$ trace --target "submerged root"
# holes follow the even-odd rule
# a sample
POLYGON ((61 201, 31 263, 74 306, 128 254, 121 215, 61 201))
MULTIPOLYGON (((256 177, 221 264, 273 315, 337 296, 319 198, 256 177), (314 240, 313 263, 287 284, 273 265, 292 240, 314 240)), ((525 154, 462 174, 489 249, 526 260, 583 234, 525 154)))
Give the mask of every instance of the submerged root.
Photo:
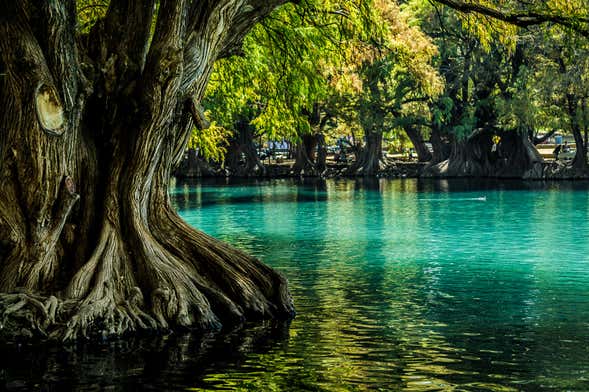
POLYGON ((66 326, 55 331, 51 337, 66 340, 71 340, 81 337, 89 338, 95 335, 100 335, 100 337, 119 336, 128 332, 164 330, 167 326, 160 323, 154 317, 143 310, 143 297, 139 288, 135 288, 134 292, 129 299, 116 303, 114 291, 98 299, 90 297, 77 304, 76 309, 69 318, 66 326))
POLYGON ((9 340, 15 338, 36 338, 68 341, 81 337, 89 338, 93 336, 105 337, 110 336, 119 336, 125 333, 142 330, 147 331, 157 331, 161 327, 154 318, 141 309, 137 296, 118 304, 114 304, 106 298, 100 301, 91 301, 61 300, 54 296, 44 297, 31 294, 17 293, 17 294, 0 294, 0 336, 9 340))
POLYGON ((56 323, 62 303, 54 296, 44 297, 28 293, 15 293, 13 294, 0 294, 0 335, 6 335, 29 338, 36 335, 47 337, 49 328, 56 323))

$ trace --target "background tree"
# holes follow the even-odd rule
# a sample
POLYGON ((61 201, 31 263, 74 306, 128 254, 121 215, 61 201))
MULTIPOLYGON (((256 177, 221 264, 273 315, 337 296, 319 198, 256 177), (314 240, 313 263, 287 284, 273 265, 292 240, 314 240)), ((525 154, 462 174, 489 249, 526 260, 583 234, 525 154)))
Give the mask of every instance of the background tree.
POLYGON ((530 53, 530 77, 538 92, 539 101, 537 106, 550 113, 557 127, 572 134, 576 145, 576 153, 572 163, 574 168, 580 171, 587 171, 587 131, 589 127, 587 120, 587 100, 589 96, 589 43, 584 39, 559 31, 552 31, 551 34, 543 34, 543 39, 541 43, 534 46, 534 51, 530 53))
POLYGON ((204 103, 214 121, 234 134, 229 147, 227 162, 230 172, 242 174, 256 174, 252 169, 261 167, 257 155, 249 153, 240 156, 246 150, 254 152, 254 140, 276 140, 287 139, 297 144, 294 171, 298 173, 319 174, 321 162, 315 162, 315 148, 322 139, 322 130, 330 117, 325 110, 329 95, 334 86, 330 81, 333 73, 343 61, 342 48, 348 46, 350 39, 366 30, 368 3, 355 1, 333 2, 317 2, 309 0, 296 5, 287 5, 255 27, 245 39, 242 56, 223 60, 217 64, 204 103))
POLYGON ((365 88, 360 100, 359 110, 366 137, 366 153, 361 171, 366 174, 375 173, 377 168, 374 158, 374 148, 381 149, 383 132, 399 128, 403 128, 422 157, 427 150, 423 143, 423 137, 417 129, 428 120, 427 108, 425 104, 440 93, 443 85, 437 70, 433 67, 432 59, 438 51, 428 37, 419 29, 411 23, 412 9, 402 9, 397 4, 384 2, 379 5, 384 19, 389 27, 384 50, 377 47, 373 49, 379 52, 370 63, 365 61, 360 72, 365 88), (375 124, 373 119, 386 120, 380 124, 375 124))
MULTIPOLYGON (((432 167, 427 170, 428 174, 453 176, 497 176, 516 177, 542 175, 540 166, 535 164, 543 161, 532 145, 534 138, 529 136, 538 130, 531 129, 532 112, 539 106, 533 100, 522 102, 526 95, 523 81, 529 74, 527 66, 531 60, 529 51, 524 50, 526 37, 538 33, 536 28, 524 35, 508 26, 501 26, 501 33, 486 30, 493 24, 482 30, 480 24, 473 25, 471 20, 464 20, 452 11, 435 8, 428 15, 435 18, 431 32, 435 37, 440 49, 440 65, 446 78, 446 92, 437 105, 432 141, 442 139, 436 134, 443 135, 452 143, 452 149, 447 156, 438 153, 432 167)), ((434 143, 434 149, 441 149, 440 143, 434 143)))

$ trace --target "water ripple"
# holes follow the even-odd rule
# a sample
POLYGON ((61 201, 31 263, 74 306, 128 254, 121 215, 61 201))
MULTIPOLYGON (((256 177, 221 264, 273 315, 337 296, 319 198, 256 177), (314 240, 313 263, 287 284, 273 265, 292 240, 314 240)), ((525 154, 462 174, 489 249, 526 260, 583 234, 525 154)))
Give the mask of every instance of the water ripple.
POLYGON ((282 180, 231 184, 178 184, 171 192, 176 208, 190 224, 252 253, 287 275, 299 316, 288 325, 265 323, 201 338, 169 340, 161 344, 143 343, 128 348, 122 358, 120 348, 109 346, 105 353, 61 357, 57 354, 15 354, 5 350, 3 368, 8 389, 74 389, 166 389, 296 391, 516 391, 589 391, 589 243, 584 236, 589 227, 589 187, 586 183, 550 184, 511 182, 497 183, 458 181, 319 181, 300 184, 282 180))

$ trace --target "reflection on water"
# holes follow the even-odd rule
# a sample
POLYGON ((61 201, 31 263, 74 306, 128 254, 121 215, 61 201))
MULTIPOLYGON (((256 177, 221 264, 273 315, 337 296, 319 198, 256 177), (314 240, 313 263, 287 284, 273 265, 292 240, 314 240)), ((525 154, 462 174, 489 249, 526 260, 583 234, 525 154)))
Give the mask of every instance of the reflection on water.
POLYGON ((0 358, 1 378, 4 383, 2 390, 37 390, 65 391, 72 390, 182 390, 204 376, 204 370, 211 366, 222 367, 229 363, 235 364, 243 362, 247 355, 258 355, 263 358, 265 353, 288 339, 288 322, 264 322, 227 332, 201 335, 185 334, 137 338, 127 338, 123 340, 91 344, 82 343, 64 348, 44 345, 14 345, 0 346, 3 354, 0 358))
POLYGON ((170 389, 312 391, 373 390, 440 391, 589 390, 589 243, 586 239, 589 214, 588 183, 543 183, 399 180, 319 181, 294 182, 285 181, 212 183, 174 183, 171 192, 175 206, 189 223, 251 252, 288 275, 298 314, 290 325, 269 323, 202 337, 186 335, 78 347, 68 350, 10 346, 2 351, 2 377, 12 389, 34 389, 36 384, 58 390, 109 387, 116 389, 170 389))
MULTIPOLYGON (((442 390, 460 387, 467 390, 589 389, 589 244, 580 233, 588 227, 589 199, 587 183, 526 183, 518 182, 341 180, 300 182, 295 187, 290 181, 234 182, 225 185, 177 183, 173 195, 181 214, 193 225, 248 250, 288 275, 299 315, 292 323, 287 348, 278 348, 264 375, 265 381, 280 382, 284 370, 295 368, 305 387, 329 390, 367 389, 442 390)), ((252 380, 241 373, 246 365, 212 368, 197 386, 219 388, 252 380)), ((261 357, 250 355, 248 363, 260 363, 261 357)))

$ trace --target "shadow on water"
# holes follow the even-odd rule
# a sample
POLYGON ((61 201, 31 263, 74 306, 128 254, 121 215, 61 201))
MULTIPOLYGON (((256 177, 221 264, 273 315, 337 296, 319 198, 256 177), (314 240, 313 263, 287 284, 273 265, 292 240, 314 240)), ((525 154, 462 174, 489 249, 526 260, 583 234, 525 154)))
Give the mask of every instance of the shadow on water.
POLYGON ((100 343, 84 342, 65 347, 46 344, 27 345, 21 344, 4 344, 0 346, 0 389, 12 391, 42 390, 47 391, 90 390, 182 390, 189 386, 204 386, 202 376, 210 369, 238 365, 247 355, 261 355, 267 351, 287 344, 289 336, 289 322, 267 322, 246 326, 232 331, 204 334, 176 334, 154 337, 133 337, 100 343))
POLYGON ((182 209, 191 206, 205 207, 213 205, 234 205, 254 203, 263 203, 269 200, 265 193, 259 191, 262 186, 298 186, 303 190, 296 195, 290 192, 279 192, 272 194, 271 203, 297 203, 327 201, 326 183, 325 179, 301 179, 271 180, 254 180, 236 179, 209 179, 201 181, 189 179, 176 180, 174 198, 177 207, 182 209), (203 192, 203 186, 219 192, 203 192), (234 192, 241 188, 246 188, 247 192, 234 192))
POLYGON ((438 192, 443 193, 464 192, 487 191, 506 191, 555 190, 562 191, 585 190, 589 185, 589 181, 527 181, 504 179, 482 179, 466 178, 462 179, 458 178, 448 179, 419 179, 399 180, 402 181, 415 181, 417 185, 417 192, 438 192))
POLYGON ((131 339, 99 344, 80 344, 66 349, 50 346, 0 346, 0 390, 182 390, 188 388, 211 390, 276 390, 280 391, 383 390, 429 391, 434 390, 502 391, 525 390, 589 390, 589 242, 580 240, 589 220, 589 185, 585 182, 545 182, 402 179, 288 180, 176 182, 170 192, 173 203, 188 223, 237 246, 267 262, 287 275, 299 315, 290 324, 266 322, 224 333, 131 339))

